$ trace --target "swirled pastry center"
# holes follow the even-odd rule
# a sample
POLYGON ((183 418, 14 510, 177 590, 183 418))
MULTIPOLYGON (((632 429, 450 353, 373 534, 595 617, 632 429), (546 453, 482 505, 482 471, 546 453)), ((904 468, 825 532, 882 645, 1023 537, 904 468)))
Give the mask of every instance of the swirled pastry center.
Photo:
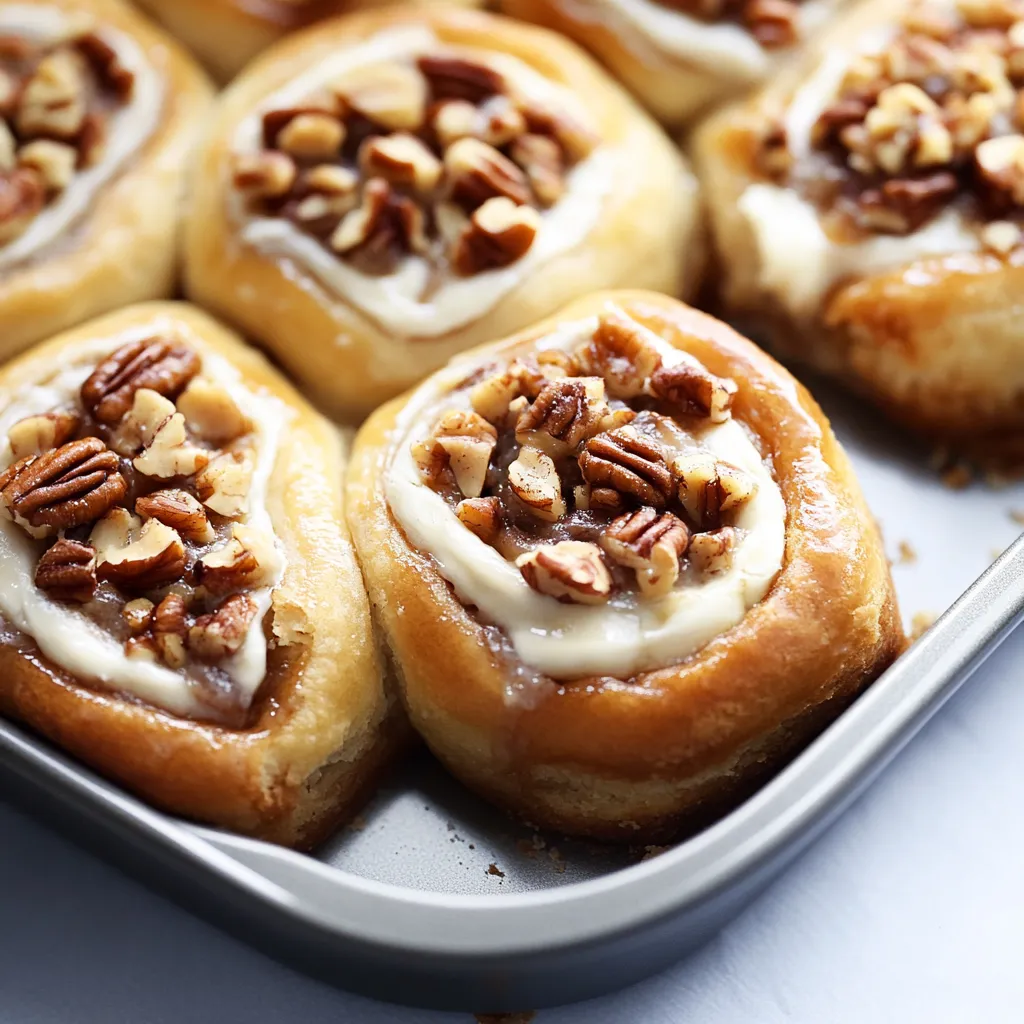
POLYGON ((478 48, 443 44, 426 29, 394 29, 325 60, 269 98, 240 128, 233 146, 233 209, 245 242, 310 271, 330 296, 342 298, 394 333, 407 337, 438 336, 481 316, 538 266, 577 245, 597 222, 602 204, 611 187, 609 157, 576 98, 514 57, 478 48))
POLYGON ((284 569, 284 556, 266 508, 267 489, 287 411, 277 399, 245 388, 233 366, 211 353, 200 357, 177 325, 169 324, 82 346, 69 365, 9 396, 0 420, 0 617, 22 637, 34 642, 45 657, 77 678, 129 693, 180 715, 237 719, 249 705, 266 673, 268 648, 263 629, 273 589, 284 569))
POLYGON ((0 270, 25 261, 61 239, 86 212, 98 193, 145 143, 158 121, 164 86, 135 42, 119 31, 55 7, 9 4, 0 7, 0 270))
POLYGON ((758 240, 766 283, 796 309, 812 309, 830 285, 843 277, 888 270, 925 256, 986 249, 1011 259, 1024 239, 1020 228, 1024 191, 1024 6, 1014 0, 925 0, 911 5, 896 24, 869 31, 851 52, 832 51, 792 97, 784 117, 768 125, 755 158, 764 182, 749 187, 739 204, 758 240), (781 230, 788 241, 783 253, 771 253, 781 230))
POLYGON ((504 631, 523 663, 557 679, 602 674, 624 677, 683 658, 740 621, 747 610, 765 596, 783 558, 785 510, 779 489, 747 433, 729 414, 736 384, 718 377, 613 306, 597 319, 570 323, 515 355, 471 369, 457 362, 440 381, 420 389, 404 411, 397 435, 401 438, 387 476, 387 496, 392 512, 414 546, 431 555, 463 601, 504 631))

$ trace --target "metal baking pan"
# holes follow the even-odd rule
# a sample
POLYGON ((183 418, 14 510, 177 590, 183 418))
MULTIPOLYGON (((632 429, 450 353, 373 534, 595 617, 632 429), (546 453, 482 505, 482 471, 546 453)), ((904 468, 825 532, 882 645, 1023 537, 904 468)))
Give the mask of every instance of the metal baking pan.
MULTIPOLYGON (((560 840, 517 825, 463 790, 423 753, 414 757, 356 820, 313 857, 184 823, 152 810, 22 730, 0 721, 0 767, 5 775, 4 793, 245 941, 331 983, 379 998, 433 1008, 496 1012, 529 1009, 596 996, 659 971, 708 939, 828 826, 928 720, 1024 615, 1024 542, 1021 538, 979 577, 917 644, 805 751, 739 809, 671 849, 620 849, 560 840)), ((905 615, 942 611, 1019 532, 1024 487, 950 489, 928 465, 928 453, 892 442, 891 431, 850 401, 815 386, 856 465, 869 502, 882 522, 905 615)))

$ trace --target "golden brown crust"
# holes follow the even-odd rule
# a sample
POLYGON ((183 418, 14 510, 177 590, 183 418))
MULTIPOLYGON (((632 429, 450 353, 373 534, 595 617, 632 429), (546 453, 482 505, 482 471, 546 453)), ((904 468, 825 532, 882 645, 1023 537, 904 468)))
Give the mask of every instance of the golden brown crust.
POLYGON ((260 694, 250 727, 234 729, 182 719, 132 699, 85 686, 41 658, 26 656, 13 646, 0 646, 0 711, 29 725, 91 765, 165 810, 290 845, 312 845, 331 831, 403 741, 406 728, 384 681, 372 634, 369 608, 344 521, 342 502, 342 442, 335 428, 311 409, 265 360, 204 314, 184 304, 146 304, 116 313, 67 333, 33 350, 0 372, 0 402, 59 363, 62 354, 89 339, 112 336, 138 325, 180 323, 206 348, 227 358, 241 373, 247 386, 264 389, 284 402, 294 415, 283 435, 269 490, 271 518, 287 554, 287 568, 274 596, 275 621, 299 631, 305 639, 271 652, 272 692, 260 694))
POLYGON ((410 548, 390 513, 383 490, 383 469, 392 452, 392 429, 405 402, 397 400, 372 415, 357 437, 346 485, 350 524, 377 616, 399 671, 405 701, 414 725, 439 757, 468 785, 536 823, 572 833, 626 839, 660 835, 747 789, 753 779, 789 755, 896 657, 904 643, 888 565, 849 463, 816 403, 792 377, 755 346, 710 317, 663 296, 638 291, 592 295, 504 343, 509 348, 549 332, 555 322, 595 314, 609 299, 670 343, 695 355, 713 373, 734 379, 739 387, 732 414, 760 438, 787 507, 786 551, 782 570, 767 596, 735 626, 681 663, 624 680, 605 677, 574 681, 528 706, 508 702, 504 691, 522 665, 489 646, 484 632, 426 556, 410 548))
MULTIPOLYGON (((286 0, 263 0, 255 5, 241 0, 138 0, 139 4, 159 20, 194 53, 220 82, 231 79, 256 56, 283 36, 320 20, 358 10, 388 6, 393 0, 307 0, 297 3, 286 0)), ((448 6, 481 7, 479 0, 444 0, 448 6)), ((429 5, 438 0, 409 0, 414 5, 429 5)))
POLYGON ((317 26, 285 41, 256 63, 227 90, 215 116, 196 174, 194 206, 186 230, 186 284, 191 297, 242 327, 271 351, 320 405, 348 419, 360 417, 437 367, 458 351, 522 327, 591 288, 634 285, 675 293, 696 284, 704 256, 694 181, 669 140, 598 67, 569 43, 545 31, 477 12, 392 10, 354 15, 317 26), (342 300, 327 296, 309 275, 239 242, 225 205, 225 165, 236 126, 268 94, 327 55, 393 26, 426 25, 445 42, 489 47, 514 56, 583 99, 604 138, 621 147, 645 173, 627 176, 632 184, 608 198, 600 222, 580 246, 540 264, 483 316, 438 338, 399 338, 342 300))
MULTIPOLYGON (((756 179, 751 170, 753 148, 767 116, 811 70, 811 60, 794 68, 751 99, 714 114, 695 134, 693 154, 705 191, 715 245, 723 314, 747 326, 776 352, 836 376, 910 428, 973 454, 1015 458, 1024 452, 1024 410, 1019 397, 1024 386, 1024 337, 1016 311, 1016 299, 1024 277, 1018 253, 1005 257, 979 252, 920 259, 890 271, 839 281, 810 316, 795 316, 759 283, 761 264, 753 232, 736 205, 745 189, 756 179)), ((899 7, 881 0, 871 0, 837 23, 822 39, 818 52, 846 47, 872 26, 892 20, 899 7)))
POLYGON ((203 72, 178 45, 121 0, 27 0, 33 4, 95 14, 100 25, 107 24, 127 34, 139 44, 165 83, 165 105, 151 137, 120 173, 97 196, 85 217, 59 242, 47 247, 36 257, 3 271, 0 292, 0 320, 5 325, 0 340, 0 358, 5 358, 46 337, 89 318, 130 303, 172 295, 177 268, 177 231, 185 168, 213 92, 203 72))

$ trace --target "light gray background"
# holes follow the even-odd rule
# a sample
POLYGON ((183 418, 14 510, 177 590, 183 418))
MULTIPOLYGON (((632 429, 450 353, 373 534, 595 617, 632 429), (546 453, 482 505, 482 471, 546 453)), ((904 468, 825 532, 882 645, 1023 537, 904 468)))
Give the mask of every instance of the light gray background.
MULTIPOLYGON (((1019 1024, 1024 1015, 1024 632, 1019 630, 834 829, 710 946, 676 968, 631 990, 578 1006, 538 1012, 535 1024, 778 1024, 917 1024, 1019 1024)), ((374 1003, 311 982, 232 941, 0 803, 0 1021, 9 1024, 224 1024, 293 1021, 308 1024, 471 1024, 473 1015, 429 1013, 374 1003)))

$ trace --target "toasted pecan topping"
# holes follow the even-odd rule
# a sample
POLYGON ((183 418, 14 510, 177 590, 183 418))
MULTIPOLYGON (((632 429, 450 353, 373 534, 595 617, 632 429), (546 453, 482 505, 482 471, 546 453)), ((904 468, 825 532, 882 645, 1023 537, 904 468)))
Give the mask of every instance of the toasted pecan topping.
POLYGON ((498 535, 501 525, 500 501, 496 496, 484 498, 471 498, 460 501, 456 508, 456 513, 461 523, 487 543, 492 543, 498 535))
POLYGON ((679 577, 680 560, 686 552, 690 542, 690 532, 685 524, 670 512, 659 512, 653 508, 644 507, 634 512, 625 514, 613 521, 601 540, 601 546, 613 560, 636 571, 640 591, 649 596, 662 596, 671 590, 679 577))
POLYGON ((41 557, 35 570, 35 584, 55 600, 83 603, 91 600, 97 585, 95 551, 89 545, 61 537, 41 557))
POLYGON ((613 415, 604 399, 604 382, 597 377, 579 377, 552 381, 545 385, 532 404, 521 413, 516 424, 516 437, 523 443, 531 443, 556 455, 575 448, 588 439, 608 429, 613 415))
POLYGON ((417 65, 430 84, 433 96, 438 100, 453 99, 465 100, 475 104, 505 91, 506 85, 502 76, 488 65, 460 58, 426 55, 418 58, 417 65))
POLYGON ((456 411, 446 414, 435 428, 434 439, 447 455, 449 464, 461 493, 467 497, 478 497, 482 491, 491 455, 496 444, 497 432, 492 425, 476 413, 456 411))
POLYGON ((738 535, 733 527, 724 527, 713 531, 697 533, 692 538, 689 551, 691 561, 697 571, 706 575, 713 575, 727 571, 731 566, 738 535))
POLYGON ((152 612, 151 621, 152 636, 155 648, 161 660, 171 668, 180 668, 187 661, 186 644, 189 626, 187 609, 184 600, 179 594, 169 594, 158 603, 152 612))
POLYGON ((127 516, 117 516, 114 522, 110 521, 112 514, 98 523, 90 536, 90 543, 96 548, 98 576, 102 579, 109 580, 123 589, 131 591, 148 591, 179 580, 185 572, 185 549, 180 535, 173 529, 153 518, 138 527, 139 520, 122 509, 114 510, 127 516))
POLYGON ((631 398, 642 393, 648 380, 660 368, 661 358, 637 322, 615 309, 601 314, 595 334, 576 351, 576 359, 582 371, 602 378, 609 394, 614 398, 631 398))
POLYGON ((579 457, 579 466, 585 480, 594 487, 606 487, 647 505, 663 509, 671 494, 673 487, 672 475, 665 462, 664 448, 628 425, 590 439, 579 457))
POLYGON ((71 439, 78 429, 81 418, 75 410, 60 409, 49 412, 24 418, 13 425, 8 432, 8 439, 15 460, 34 455, 38 455, 62 445, 71 439))
POLYGON ((708 528, 716 526, 722 513, 730 511, 748 501, 756 492, 756 484, 747 474, 732 465, 718 460, 708 453, 695 453, 674 458, 671 467, 672 474, 679 480, 679 500, 693 522, 708 528))
POLYGON ((155 519, 177 531, 183 537, 201 544, 210 543, 216 536, 205 511, 199 501, 185 490, 158 490, 136 500, 135 512, 144 519, 155 519))
POLYGON ((197 657, 207 660, 218 660, 237 653, 246 639, 251 624, 255 618, 258 608, 252 598, 245 594, 237 594, 224 599, 212 613, 198 617, 189 630, 188 637, 188 647, 197 657))
POLYGON ((600 548, 590 542, 565 541, 544 546, 520 556, 516 563, 527 583, 535 590, 565 603, 601 604, 607 601, 611 593, 611 577, 603 560, 600 548))
POLYGON ((561 481, 553 460, 540 450, 524 446, 516 459, 508 467, 508 482, 513 493, 535 517, 549 521, 556 521, 565 513, 566 507, 561 492, 561 481))
POLYGON ((540 219, 536 211, 527 206, 517 206, 507 198, 491 198, 474 211, 453 252, 453 264, 457 272, 463 275, 472 275, 488 269, 504 267, 518 260, 529 250, 540 227, 540 219))

